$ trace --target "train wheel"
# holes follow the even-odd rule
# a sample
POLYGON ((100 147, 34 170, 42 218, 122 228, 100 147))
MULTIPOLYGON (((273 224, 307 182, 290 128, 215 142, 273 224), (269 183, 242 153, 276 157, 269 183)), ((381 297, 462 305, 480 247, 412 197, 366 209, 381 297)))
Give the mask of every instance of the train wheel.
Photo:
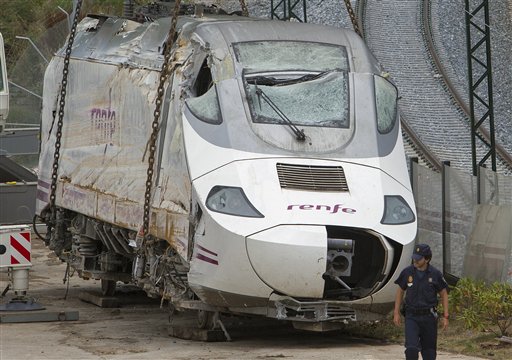
POLYGON ((102 295, 107 296, 113 296, 115 292, 116 288, 116 281, 112 280, 101 279, 101 289, 102 295))
POLYGON ((197 324, 200 329, 212 329, 214 324, 214 312, 202 310, 198 310, 198 313, 197 324))

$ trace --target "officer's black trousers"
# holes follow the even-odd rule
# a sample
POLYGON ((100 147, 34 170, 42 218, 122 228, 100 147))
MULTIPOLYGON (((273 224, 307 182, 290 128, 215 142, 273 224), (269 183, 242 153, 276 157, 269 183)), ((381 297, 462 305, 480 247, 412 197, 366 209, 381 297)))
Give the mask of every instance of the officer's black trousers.
POLYGON ((406 360, 418 360, 418 354, 421 352, 423 360, 436 360, 437 336, 437 319, 432 314, 424 315, 411 315, 407 314, 405 321, 405 349, 406 360))

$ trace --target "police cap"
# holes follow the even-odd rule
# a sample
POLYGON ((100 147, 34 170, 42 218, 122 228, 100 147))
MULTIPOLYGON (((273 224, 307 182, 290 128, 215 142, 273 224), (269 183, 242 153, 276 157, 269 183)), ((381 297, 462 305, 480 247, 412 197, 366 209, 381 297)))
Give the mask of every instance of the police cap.
POLYGON ((432 256, 432 252, 428 244, 419 244, 415 246, 412 257, 413 260, 420 260, 425 257, 430 257, 432 256))

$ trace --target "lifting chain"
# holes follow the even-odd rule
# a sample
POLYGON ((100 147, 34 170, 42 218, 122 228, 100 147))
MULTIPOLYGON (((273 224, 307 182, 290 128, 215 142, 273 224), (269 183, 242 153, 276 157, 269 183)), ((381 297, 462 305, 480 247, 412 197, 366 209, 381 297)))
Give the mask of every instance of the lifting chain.
POLYGON ((76 7, 72 26, 71 28, 67 46, 64 59, 63 73, 61 84, 59 105, 57 126, 56 130, 55 149, 52 170, 50 192, 49 201, 51 218, 48 226, 52 226, 55 224, 56 214, 56 209, 55 204, 57 183, 62 133, 64 113, 66 93, 69 71, 69 66, 72 48, 76 32, 80 11, 82 4, 82 0, 77 0, 76 7))
POLYGON ((181 0, 176 0, 174 8, 168 37, 164 49, 164 61, 162 65, 156 99, 155 101, 156 105, 154 113, 154 118, 152 124, 152 132, 148 143, 149 147, 148 164, 146 184, 144 199, 143 218, 142 233, 143 239, 143 243, 145 243, 149 234, 149 226, 151 203, 151 195, 153 179, 156 147, 156 142, 158 137, 159 127, 159 122, 165 89, 165 83, 169 74, 169 67, 171 56, 171 51, 176 33, 177 20, 179 13, 181 0))
POLYGON ((349 0, 344 0, 346 8, 353 26, 354 31, 361 37, 363 38, 363 36, 360 30, 358 21, 351 4, 351 1, 349 0))
POLYGON ((242 12, 242 16, 249 17, 249 13, 247 5, 245 1, 246 0, 239 0, 241 6, 242 12))

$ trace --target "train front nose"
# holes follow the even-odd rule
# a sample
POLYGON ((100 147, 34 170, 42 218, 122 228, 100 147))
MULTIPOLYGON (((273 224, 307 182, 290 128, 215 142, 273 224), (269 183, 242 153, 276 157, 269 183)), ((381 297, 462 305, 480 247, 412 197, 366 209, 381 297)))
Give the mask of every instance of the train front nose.
POLYGON ((379 289, 386 282, 396 265, 394 264, 395 252, 390 242, 382 235, 371 230, 331 226, 299 225, 280 225, 246 237, 247 253, 252 267, 261 280, 279 294, 300 298, 343 300, 353 300, 367 297, 379 289))
POLYGON ((249 259, 254 270, 261 280, 276 291, 289 296, 311 298, 322 298, 324 289, 324 281, 322 277, 326 270, 327 258, 327 232, 325 226, 289 225, 281 225, 254 234, 246 238, 246 246, 249 259))

